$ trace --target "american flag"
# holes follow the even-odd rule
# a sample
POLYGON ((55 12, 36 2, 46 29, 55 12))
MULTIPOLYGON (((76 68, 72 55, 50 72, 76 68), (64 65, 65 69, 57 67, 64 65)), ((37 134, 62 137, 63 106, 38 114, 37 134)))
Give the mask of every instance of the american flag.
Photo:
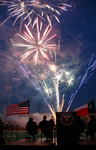
POLYGON ((21 103, 11 105, 7 107, 7 111, 6 116, 20 114, 29 114, 29 100, 25 101, 21 103))

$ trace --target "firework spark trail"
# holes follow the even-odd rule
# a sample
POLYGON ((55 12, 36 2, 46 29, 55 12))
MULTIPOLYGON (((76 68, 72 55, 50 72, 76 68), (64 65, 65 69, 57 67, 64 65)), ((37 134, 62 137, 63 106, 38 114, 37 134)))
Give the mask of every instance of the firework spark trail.
POLYGON ((59 112, 60 110, 60 105, 59 92, 59 82, 61 78, 61 74, 59 74, 59 72, 57 70, 57 66, 53 64, 54 65, 49 65, 49 69, 53 72, 54 80, 53 78, 54 84, 54 85, 56 96, 56 100, 57 110, 55 111, 59 112))
POLYGON ((52 90, 49 88, 48 87, 45 81, 43 81, 43 85, 44 83, 43 87, 48 96, 51 94, 52 94, 52 90))
POLYGON ((35 65, 37 64, 38 56, 40 52, 42 56, 48 60, 49 60, 49 58, 45 52, 51 50, 55 50, 56 46, 56 44, 52 44, 48 43, 57 35, 55 33, 53 36, 49 37, 48 36, 52 29, 52 27, 51 29, 49 25, 48 25, 43 33, 42 37, 41 38, 40 31, 39 27, 38 18, 36 23, 37 27, 36 25, 37 29, 37 37, 35 38, 27 26, 26 24, 25 27, 27 31, 26 33, 25 31, 23 37, 21 34, 17 34, 18 36, 27 42, 29 43, 27 44, 19 43, 15 43, 11 38, 11 40, 14 46, 19 47, 23 47, 27 48, 28 51, 24 54, 21 57, 21 61, 22 61, 29 56, 34 52, 35 52, 35 54, 33 58, 33 61, 35 61, 35 65))
POLYGON ((92 71, 94 71, 96 68, 96 60, 94 61, 92 65, 91 65, 94 55, 95 54, 93 54, 89 62, 87 67, 88 67, 85 73, 85 74, 82 79, 76 91, 75 92, 74 94, 73 92, 68 103, 68 107, 66 111, 68 112, 75 97, 78 91, 82 86, 82 85, 86 83, 93 74, 92 71))
POLYGON ((22 63, 17 60, 14 61, 12 57, 8 55, 7 58, 13 62, 15 63, 13 64, 16 64, 20 69, 20 70, 23 74, 29 81, 36 89, 37 90, 39 91, 43 98, 43 99, 47 105, 54 117, 54 119, 56 119, 56 115, 54 109, 52 109, 51 105, 50 105, 48 101, 47 103, 46 97, 45 99, 44 94, 38 82, 34 79, 32 79, 30 70, 28 68, 26 65, 27 64, 22 63), (34 80, 36 81, 33 81, 34 80))
POLYGON ((59 19, 58 19, 57 15, 60 15, 60 12, 58 11, 62 10, 67 11, 66 7, 72 7, 69 5, 64 3, 58 2, 56 2, 52 4, 52 2, 44 1, 45 2, 38 0, 39 1, 35 0, 34 1, 28 0, 17 0, 9 1, 1 0, 0 2, 0 6, 8 6, 8 8, 9 16, 1 23, 3 24, 9 19, 12 17, 16 17, 14 22, 13 25, 15 25, 15 24, 19 18, 21 18, 20 25, 20 32, 21 30, 24 19, 25 21, 28 17, 28 24, 27 22, 28 27, 31 23, 35 24, 34 23, 37 17, 39 17, 41 21, 40 20, 41 27, 42 29, 42 23, 43 19, 45 21, 47 20, 50 25, 51 28, 52 26, 52 18, 54 17, 57 22, 60 23, 59 19))
POLYGON ((59 93, 59 80, 55 78, 54 79, 54 83, 56 95, 56 100, 57 108, 57 112, 61 111, 60 110, 60 106, 59 93))
POLYGON ((90 65, 94 57, 94 54, 93 54, 91 59, 90 60, 88 64, 88 67, 90 65))
MULTIPOLYGON (((0 1, 1 4, 0 5, 1 6, 5 5, 4 6, 8 5, 8 9, 7 12, 9 12, 9 16, 0 24, 2 25, 9 19, 12 17, 16 17, 13 23, 13 27, 19 18, 20 18, 20 26, 19 31, 21 32, 22 25, 23 23, 23 18, 24 20, 23 16, 26 16, 28 14, 27 7, 28 3, 27 5, 27 1, 19 0, 15 0, 17 1, 14 0, 12 1, 0 1)), ((30 17, 27 18, 30 19, 30 17)))
POLYGON ((46 19, 51 27, 52 27, 52 18, 56 18, 54 19, 59 23, 60 23, 59 18, 56 16, 60 16, 60 12, 61 10, 66 11, 67 11, 66 7, 70 7, 72 6, 64 3, 58 2, 60 1, 53 3, 55 2, 49 1, 45 1, 39 0, 37 1, 33 0, 35 1, 30 1, 30 4, 28 5, 31 9, 28 14, 27 16, 30 16, 31 19, 31 15, 33 15, 32 17, 34 18, 35 16, 35 19, 32 19, 30 20, 33 21, 33 25, 34 23, 36 18, 39 17, 41 21, 40 20, 41 24, 41 29, 42 27, 42 22, 43 20, 46 21, 46 19))
POLYGON ((67 89, 72 83, 72 82, 74 79, 73 74, 68 81, 67 80, 68 84, 67 89))
POLYGON ((61 113, 64 105, 65 100, 64 99, 64 95, 63 93, 62 99, 61 108, 60 106, 60 111, 61 113))
POLYGON ((70 104, 72 99, 74 95, 74 93, 72 93, 70 98, 68 102, 68 106, 70 104))
POLYGON ((64 69, 64 70, 59 70, 59 68, 55 64, 52 64, 52 65, 51 64, 48 64, 50 71, 53 73, 53 83, 54 83, 55 93, 56 94, 56 106, 57 107, 56 110, 58 112, 61 111, 60 98, 59 98, 59 84, 62 78, 62 77, 64 77, 63 80, 63 82, 65 77, 67 78, 65 80, 67 80, 66 82, 68 82, 67 89, 72 84, 72 82, 74 80, 73 75, 70 77, 70 73, 64 69), (64 73, 65 77, 63 76, 63 73, 64 73), (70 78, 70 79, 69 79, 70 78))

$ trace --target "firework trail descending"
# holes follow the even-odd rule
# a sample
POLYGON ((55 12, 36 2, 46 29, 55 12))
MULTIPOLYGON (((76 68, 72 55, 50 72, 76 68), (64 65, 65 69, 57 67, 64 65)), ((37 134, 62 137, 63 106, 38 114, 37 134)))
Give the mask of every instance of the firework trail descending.
POLYGON ((0 6, 8 6, 8 10, 6 10, 10 13, 9 14, 8 18, 3 21, 2 24, 4 24, 8 19, 12 17, 16 17, 14 21, 13 25, 15 25, 16 21, 20 19, 18 18, 21 18, 20 23, 20 32, 21 30, 23 21, 24 21, 28 18, 29 22, 28 20, 27 26, 31 24, 32 23, 34 27, 34 25, 35 21, 38 16, 41 21, 40 22, 41 29, 42 27, 42 20, 46 21, 47 20, 50 25, 51 28, 52 26, 52 21, 51 21, 53 17, 54 17, 56 21, 60 23, 59 19, 58 19, 57 15, 60 15, 60 11, 62 10, 67 11, 66 7, 71 7, 70 5, 63 3, 62 3, 58 0, 54 2, 55 1, 52 1, 48 0, 50 1, 45 0, 47 1, 39 0, 15 0, 11 1, 11 0, 10 1, 0 0, 0 6))
POLYGON ((24 32, 24 36, 23 36, 19 34, 16 34, 23 39, 23 40, 28 42, 28 44, 18 43, 17 44, 15 43, 14 42, 11 38, 11 40, 14 46, 18 47, 22 47, 27 48, 28 51, 23 55, 21 57, 21 61, 22 61, 33 53, 35 52, 35 54, 33 58, 34 63, 35 61, 35 65, 37 64, 39 53, 45 58, 48 60, 49 60, 49 58, 45 52, 52 50, 55 50, 56 46, 56 44, 51 44, 49 43, 51 39, 52 40, 56 35, 57 34, 52 35, 54 36, 48 37, 50 32, 51 32, 52 28, 51 29, 49 25, 48 25, 43 33, 42 38, 41 36, 39 28, 38 17, 37 20, 36 25, 37 33, 36 39, 33 35, 27 26, 25 25, 26 30, 28 31, 26 32, 24 32))
POLYGON ((94 61, 93 62, 94 55, 95 54, 93 54, 87 66, 87 68, 85 73, 82 79, 81 80, 81 81, 78 87, 74 93, 73 92, 70 98, 68 103, 68 107, 66 111, 70 111, 69 110, 74 99, 78 91, 82 86, 82 85, 86 83, 93 74, 93 72, 96 68, 96 60, 94 61))
POLYGON ((45 81, 43 81, 43 85, 44 83, 43 87, 48 96, 51 94, 52 94, 52 90, 51 89, 47 87, 47 85, 45 81))
MULTIPOLYGON (((3 25, 6 21, 12 17, 16 17, 13 23, 13 27, 14 26, 16 22, 20 17, 20 27, 19 31, 21 32, 21 28, 22 28, 23 21, 25 17, 22 16, 26 16, 28 14, 27 5, 28 5, 27 1, 17 0, 9 1, 5 1, 1 0, 0 2, 0 6, 8 6, 8 10, 6 10, 10 13, 9 14, 8 18, 3 21, 1 25, 3 25)), ((29 19, 30 21, 30 16, 28 17, 29 19)))
POLYGON ((44 94, 38 82, 36 81, 38 80, 32 79, 31 73, 27 66, 25 65, 27 64, 22 63, 17 60, 14 61, 12 57, 8 55, 7 58, 13 62, 15 63, 13 64, 16 64, 20 69, 20 70, 23 74, 29 81, 36 89, 37 90, 39 91, 43 98, 43 99, 47 105, 52 114, 53 114, 54 118, 55 120, 56 118, 55 110, 51 107, 51 106, 44 96, 44 94))
POLYGON ((33 25, 37 16, 38 17, 39 17, 41 21, 40 22, 42 28, 42 20, 46 21, 46 19, 52 28, 52 18, 56 18, 55 19, 59 24, 60 22, 60 21, 58 17, 59 15, 60 17, 60 13, 63 9, 63 11, 67 11, 67 8, 65 7, 71 7, 71 5, 66 4, 62 2, 59 0, 55 0, 55 3, 54 0, 31 0, 30 3, 29 7, 30 5, 31 7, 30 6, 31 10, 28 14, 28 16, 31 15, 29 16, 34 15, 31 17, 35 18, 33 22, 33 25))

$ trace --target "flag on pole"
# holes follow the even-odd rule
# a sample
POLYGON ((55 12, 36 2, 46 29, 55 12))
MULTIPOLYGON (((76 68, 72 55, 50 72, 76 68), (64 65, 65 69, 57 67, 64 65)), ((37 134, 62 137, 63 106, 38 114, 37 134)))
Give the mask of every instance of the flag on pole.
POLYGON ((7 111, 6 116, 20 114, 29 114, 29 98, 28 100, 21 103, 11 105, 7 107, 7 111))
POLYGON ((95 113, 95 108, 94 99, 92 100, 88 103, 74 110, 75 111, 77 112, 77 116, 82 116, 87 115, 91 113, 95 113))

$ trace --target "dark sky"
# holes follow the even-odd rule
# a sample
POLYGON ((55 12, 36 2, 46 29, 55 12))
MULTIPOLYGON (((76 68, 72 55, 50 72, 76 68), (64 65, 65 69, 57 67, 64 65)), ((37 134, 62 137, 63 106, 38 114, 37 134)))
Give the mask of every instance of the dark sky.
MULTIPOLYGON (((18 48, 13 46, 11 40, 18 42, 25 42, 15 34, 19 32, 20 19, 19 18, 13 27, 14 17, 9 18, 4 24, 0 26, 0 86, 0 114, 3 115, 6 109, 6 103, 7 95, 6 86, 11 86, 12 88, 9 93, 8 102, 9 105, 19 103, 29 98, 30 100, 30 110, 33 114, 34 112, 43 113, 50 112, 50 111, 44 99, 44 98, 56 109, 57 105, 56 100, 56 94, 54 82, 54 73, 51 72, 48 67, 48 63, 51 64, 56 64, 58 68, 58 72, 62 75, 62 77, 59 82, 59 88, 58 86, 59 92, 60 104, 61 104, 63 93, 65 101, 64 106, 67 110, 68 102, 70 98, 72 93, 76 91, 89 66, 91 66, 96 59, 96 0, 71 0, 65 2, 70 5, 71 3, 72 7, 67 7, 67 11, 60 11, 61 15, 59 16, 60 24, 54 18, 52 21, 52 30, 51 35, 56 33, 57 35, 53 42, 57 44, 56 55, 56 63, 54 62, 55 56, 53 52, 53 61, 49 53, 47 53, 50 59, 49 61, 45 59, 40 55, 37 65, 35 67, 33 60, 33 56, 28 58, 24 61, 23 67, 27 70, 27 74, 24 73, 20 67, 17 62, 23 63, 20 60, 21 53, 24 54, 23 51, 25 52, 26 50, 22 48, 18 48), (68 81, 69 77, 66 77, 65 72, 69 72, 70 74, 70 78, 73 77, 72 84, 68 85, 68 81), (45 92, 44 87, 46 86, 50 89, 49 94, 45 92), (94 56, 92 61, 88 67, 88 65, 94 53, 94 56), (32 83, 35 82, 36 88, 32 83), (39 90, 38 89, 38 84, 40 85, 39 90)), ((93 97, 96 102, 96 69, 92 70, 89 70, 88 75, 89 77, 92 72, 92 75, 85 84, 80 87, 73 100, 70 110, 72 110, 76 108, 89 102, 93 97)), ((0 24, 8 17, 7 6, 0 6, 0 24)), ((43 28, 46 28, 48 21, 43 22, 43 28)), ((20 34, 23 34, 24 30, 26 30, 23 23, 22 29, 20 34)), ((35 31, 32 30, 31 32, 35 32, 37 27, 34 27, 35 31)), ((26 23, 27 21, 23 22, 26 23)))

